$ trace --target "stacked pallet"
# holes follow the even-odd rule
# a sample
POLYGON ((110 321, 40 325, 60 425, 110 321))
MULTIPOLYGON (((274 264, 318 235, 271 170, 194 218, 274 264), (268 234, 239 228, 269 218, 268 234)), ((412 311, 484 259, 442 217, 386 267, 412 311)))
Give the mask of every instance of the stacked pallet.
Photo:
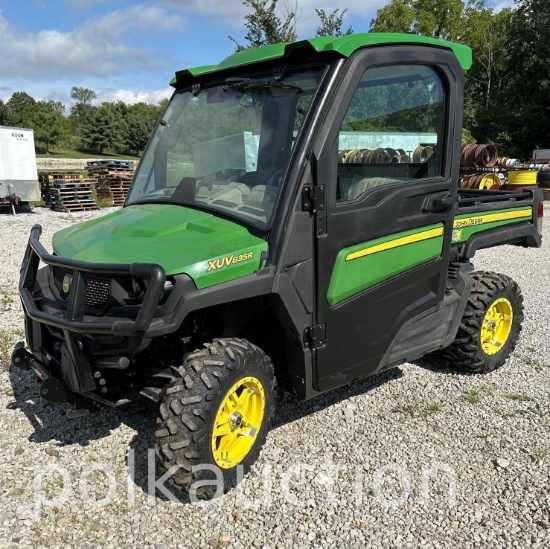
POLYGON ((98 161, 88 162, 87 170, 89 174, 95 178, 98 199, 108 200, 114 206, 123 206, 129 188, 133 177, 134 172, 133 163, 129 161, 119 161, 112 160, 108 161, 98 161))
POLYGON ((95 161, 88 161, 86 169, 90 175, 98 177, 105 174, 124 173, 133 173, 134 170, 132 161, 104 160, 97 160, 95 161))
POLYGON ((113 206, 123 206, 129 188, 131 183, 131 177, 125 176, 107 175, 97 179, 96 186, 97 195, 98 199, 104 199, 110 201, 113 206))
POLYGON ((96 210, 99 209, 93 195, 94 180, 85 178, 78 172, 62 172, 43 174, 39 176, 42 197, 47 206, 55 211, 68 212, 96 210))

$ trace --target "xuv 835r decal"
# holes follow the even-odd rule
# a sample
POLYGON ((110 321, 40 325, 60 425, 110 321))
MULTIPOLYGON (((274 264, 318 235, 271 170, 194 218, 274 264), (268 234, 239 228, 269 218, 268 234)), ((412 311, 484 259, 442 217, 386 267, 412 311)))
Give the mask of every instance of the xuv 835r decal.
POLYGON ((253 259, 255 253, 251 252, 238 255, 232 254, 224 257, 213 260, 208 260, 208 265, 207 272, 209 272, 238 263, 249 260, 253 259))

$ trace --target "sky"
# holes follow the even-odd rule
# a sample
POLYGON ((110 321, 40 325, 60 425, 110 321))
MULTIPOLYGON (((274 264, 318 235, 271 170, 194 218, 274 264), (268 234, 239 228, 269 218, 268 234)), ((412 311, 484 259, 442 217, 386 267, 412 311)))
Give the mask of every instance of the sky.
MULTIPOLYGON (((175 71, 195 66, 215 64, 234 52, 235 45, 229 40, 228 35, 243 43, 246 31, 244 23, 245 8, 240 0, 0 0, 0 99, 7 100, 14 91, 25 91, 36 99, 62 101, 68 108, 72 103, 69 92, 73 86, 91 88, 98 96, 96 102, 120 100, 128 103, 143 101, 154 104, 172 93, 168 84, 175 71)), ((322 8, 329 12, 338 7, 347 6, 348 10, 344 18, 344 28, 352 25, 355 32, 367 32, 377 10, 390 0, 348 0, 344 2, 321 0, 298 0, 298 37, 305 38, 315 35, 318 24, 315 8, 322 8)), ((486 0, 486 4, 497 9, 513 5, 513 0, 486 0)), ((279 0, 281 6, 292 0, 279 0)))

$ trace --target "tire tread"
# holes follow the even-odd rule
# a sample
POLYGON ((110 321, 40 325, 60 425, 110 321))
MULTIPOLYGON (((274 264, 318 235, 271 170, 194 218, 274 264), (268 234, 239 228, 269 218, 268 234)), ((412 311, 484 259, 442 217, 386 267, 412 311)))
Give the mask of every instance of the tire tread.
MULTIPOLYGON (((264 421, 256 442, 242 463, 245 472, 256 459, 264 442, 274 406, 275 377, 272 363, 262 350, 246 340, 233 338, 215 340, 188 355, 183 365, 173 370, 174 378, 165 388, 157 424, 156 434, 157 438, 156 453, 162 470, 167 471, 174 466, 182 468, 171 477, 169 482, 177 488, 187 491, 194 482, 204 477, 203 471, 192 472, 195 465, 209 462, 211 422, 216 414, 222 392, 237 379, 245 366, 252 364, 258 367, 269 381, 268 386, 263 386, 266 393, 270 392, 270 396, 266 400, 266 409, 264 413, 264 421)), ((235 476, 232 469, 223 470, 224 474, 224 493, 235 485, 235 476)), ((214 487, 206 486, 197 490, 197 497, 207 499, 213 496, 214 487)))
POLYGON ((503 365, 507 358, 513 351, 517 343, 523 319, 523 298, 520 288, 514 280, 503 274, 491 272, 478 271, 472 273, 474 283, 455 339, 451 345, 442 351, 442 356, 454 366, 462 370, 472 373, 487 373, 503 365), (496 354, 489 356, 482 350, 479 336, 485 314, 493 301, 501 296, 511 299, 513 308, 513 323, 511 332, 502 350, 496 354))

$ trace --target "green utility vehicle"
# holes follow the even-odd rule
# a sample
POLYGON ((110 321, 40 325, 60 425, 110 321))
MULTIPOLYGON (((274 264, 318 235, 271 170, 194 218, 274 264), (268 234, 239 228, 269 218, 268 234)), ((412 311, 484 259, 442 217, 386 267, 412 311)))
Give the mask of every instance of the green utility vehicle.
MULTIPOLYGON (((441 351, 454 366, 468 372, 488 372, 502 365, 515 347, 523 318, 522 296, 517 284, 505 275, 471 270, 476 250, 502 244, 540 247, 543 209, 539 191, 507 192, 458 189, 465 70, 471 66, 471 51, 465 46, 412 35, 370 33, 273 45, 236 53, 217 65, 179 71, 171 83, 176 90, 148 145, 122 210, 57 232, 51 255, 40 243, 41 226, 33 227, 21 270, 20 291, 26 319, 26 343, 14 351, 12 365, 34 370, 42 380, 40 395, 49 402, 73 402, 72 417, 123 404, 140 392, 159 403, 157 456, 165 471, 177 466, 171 480, 186 491, 221 472, 225 491, 235 484, 239 467, 250 468, 264 443, 274 409, 276 385, 304 400, 431 352, 441 351)), ((201 484, 196 494, 211 498, 213 487, 201 484)))

